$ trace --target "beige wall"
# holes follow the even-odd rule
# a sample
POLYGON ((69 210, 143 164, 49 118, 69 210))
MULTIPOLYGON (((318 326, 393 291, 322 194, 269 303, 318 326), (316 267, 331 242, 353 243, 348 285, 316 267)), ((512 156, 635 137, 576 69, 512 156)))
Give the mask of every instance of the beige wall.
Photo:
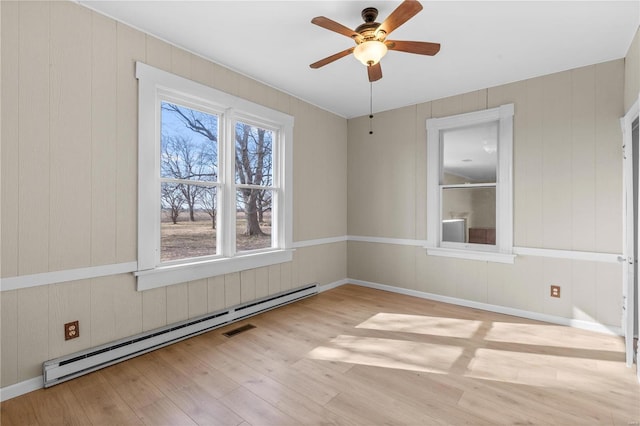
POLYGON ((625 59, 625 83, 624 106, 625 112, 637 101, 640 94, 640 28, 639 26, 625 59))
MULTIPOLYGON (((368 135, 369 117, 350 119, 348 125, 348 230, 350 235, 426 240, 426 119, 495 107, 507 103, 515 103, 514 134, 514 241, 517 247, 608 253, 621 253, 622 182, 621 135, 619 119, 623 114, 625 61, 618 60, 376 114, 373 121, 374 135, 368 135)), ((349 241, 348 246, 348 274, 351 278, 469 300, 620 327, 621 312, 621 273, 619 264, 518 255, 513 265, 427 256, 424 249, 402 245, 349 241), (562 285, 562 299, 550 299, 550 284, 562 285)))
MULTIPOLYGON (((294 242, 346 235, 346 120, 207 61, 70 2, 0 2, 0 6, 2 54, 2 138, 1 274, 4 278, 136 261, 137 216, 137 82, 134 76, 134 62, 138 60, 294 116, 294 242)), ((41 364, 45 360, 308 283, 328 284, 346 278, 346 243, 334 243, 296 249, 293 262, 136 293, 135 280, 130 273, 1 292, 1 387, 41 375, 41 364), (73 320, 80 320, 80 338, 64 342, 63 323, 73 320)))
MULTIPOLYGON (((368 134, 368 118, 343 119, 70 2, 0 2, 2 67, 1 224, 1 277, 5 278, 136 261, 137 220, 137 84, 133 74, 136 59, 295 116, 294 143, 294 242, 351 235, 422 240, 426 238, 426 119, 493 107, 508 102, 515 102, 515 241, 518 246, 617 253, 621 250, 621 177, 618 120, 625 104, 639 92, 640 47, 637 34, 626 61, 615 61, 376 114, 373 135, 368 134)), ((620 270, 616 264, 521 256, 513 266, 426 256, 423 248, 402 245, 349 242, 297 248, 292 262, 137 293, 131 273, 1 292, 0 386, 5 387, 40 375, 42 361, 311 282, 333 283, 346 277, 566 317, 620 325, 620 270), (81 338, 63 342, 62 323, 80 319, 81 338), (548 284, 562 284, 563 299, 548 299, 548 284)))

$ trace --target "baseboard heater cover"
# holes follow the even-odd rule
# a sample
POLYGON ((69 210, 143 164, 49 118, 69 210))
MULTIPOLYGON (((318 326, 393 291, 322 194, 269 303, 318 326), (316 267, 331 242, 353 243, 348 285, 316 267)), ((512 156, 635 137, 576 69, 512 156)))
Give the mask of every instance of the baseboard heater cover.
POLYGON ((43 366, 44 386, 46 388, 72 379, 177 342, 209 331, 240 320, 314 295, 318 293, 318 283, 283 292, 217 312, 205 315, 102 345, 44 362, 43 366))

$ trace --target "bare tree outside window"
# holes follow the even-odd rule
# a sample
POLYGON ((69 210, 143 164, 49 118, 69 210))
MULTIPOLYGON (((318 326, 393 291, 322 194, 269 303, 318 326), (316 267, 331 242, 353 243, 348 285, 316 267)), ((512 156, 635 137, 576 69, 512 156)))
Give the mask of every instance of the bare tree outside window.
POLYGON ((206 188, 201 192, 200 197, 201 204, 204 210, 209 216, 211 220, 211 228, 216 230, 217 222, 216 224, 217 214, 217 197, 216 193, 217 193, 215 186, 210 188, 206 188))
POLYGON ((183 193, 179 185, 162 183, 161 188, 161 199, 162 209, 166 212, 173 224, 177 224, 178 219, 184 203, 183 193))
MULTIPOLYGON (((236 148, 236 183, 241 185, 270 186, 272 182, 272 152, 273 132, 238 121, 235 128, 236 148)), ((245 214, 246 224, 244 232, 245 236, 266 235, 260 225, 264 220, 264 212, 271 209, 271 196, 265 196, 265 190, 254 188, 243 188, 240 192, 241 197, 240 204, 245 214)))
MULTIPOLYGON (((200 146, 182 135, 177 136, 163 137, 162 144, 161 177, 188 180, 216 180, 216 173, 210 169, 211 147, 206 145, 200 146)), ((189 218, 192 222, 195 221, 194 212, 194 207, 204 188, 204 187, 196 185, 184 184, 179 186, 189 210, 189 218)))
POLYGON ((161 154, 160 163, 162 208, 171 219, 170 223, 163 220, 161 224, 161 260, 165 261, 216 254, 216 189, 215 184, 218 180, 218 116, 162 101, 161 108, 161 154), (184 208, 189 214, 186 222, 180 219, 180 213, 184 208))
MULTIPOLYGON (((171 260, 206 255, 215 254, 216 226, 218 203, 218 116, 168 102, 161 102, 162 122, 161 158, 162 208, 167 219, 162 221, 161 260, 171 260), (197 235, 201 237, 203 246, 211 245, 212 239, 214 250, 200 250, 197 235), (179 217, 182 211, 188 212, 188 225, 179 217), (176 243, 180 238, 190 242, 183 245, 176 243), (172 247, 170 254, 168 247, 172 247)), ((236 212, 236 250, 245 251, 271 247, 272 172, 273 168, 272 148, 274 131, 238 121, 235 126, 235 177, 237 187, 236 212)))

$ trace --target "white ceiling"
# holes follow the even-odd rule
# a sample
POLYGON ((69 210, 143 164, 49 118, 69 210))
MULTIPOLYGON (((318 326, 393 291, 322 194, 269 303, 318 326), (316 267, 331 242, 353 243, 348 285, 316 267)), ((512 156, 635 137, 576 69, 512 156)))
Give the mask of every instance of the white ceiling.
MULTIPOLYGON (((373 84, 373 112, 387 110, 542 75, 624 57, 640 22, 640 1, 443 1, 421 0, 424 10, 393 32, 389 39, 441 42, 441 51, 433 57, 390 51, 381 61, 384 78, 373 84)), ((382 22, 401 2, 397 1, 107 1, 76 0, 82 4, 178 46, 344 117, 349 118, 369 114, 369 84, 365 67, 350 55, 317 70, 310 69, 308 64, 355 45, 349 38, 309 23, 314 16, 325 16, 353 29, 363 22, 359 14, 363 8, 373 6, 379 9, 378 22, 382 22)))

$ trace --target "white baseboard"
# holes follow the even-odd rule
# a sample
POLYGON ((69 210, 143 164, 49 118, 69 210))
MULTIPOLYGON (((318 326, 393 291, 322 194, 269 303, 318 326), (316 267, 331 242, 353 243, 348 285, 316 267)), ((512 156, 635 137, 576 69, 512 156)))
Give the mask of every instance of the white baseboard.
POLYGON ((39 376, 34 378, 5 387, 0 389, 0 401, 5 401, 24 394, 37 390, 44 388, 44 381, 43 376, 39 376))
POLYGON ((318 292, 321 293, 338 287, 352 282, 353 280, 346 279, 342 279, 329 284, 321 285, 318 286, 318 292))

